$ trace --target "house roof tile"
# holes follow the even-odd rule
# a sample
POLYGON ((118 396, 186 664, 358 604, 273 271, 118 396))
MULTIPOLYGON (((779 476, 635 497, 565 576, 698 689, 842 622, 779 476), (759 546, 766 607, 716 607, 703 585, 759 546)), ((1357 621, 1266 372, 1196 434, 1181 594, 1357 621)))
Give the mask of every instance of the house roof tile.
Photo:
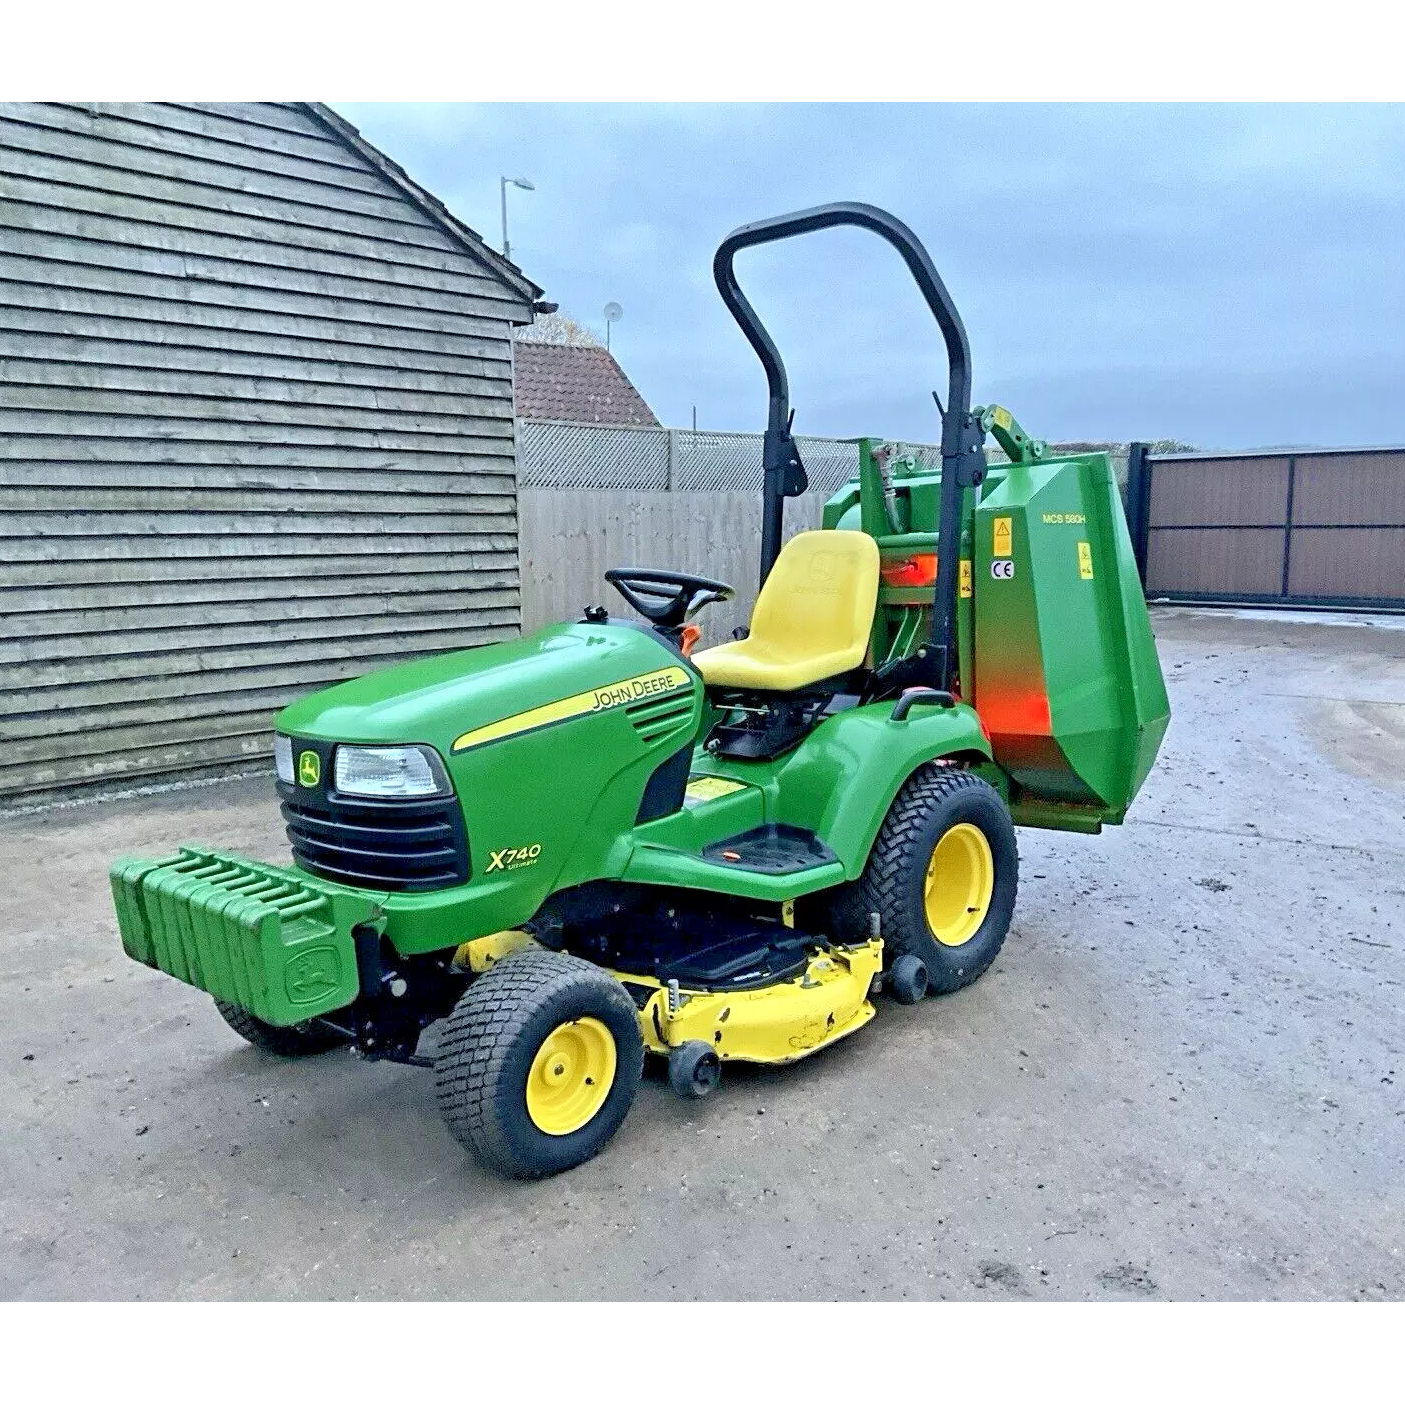
POLYGON ((515 408, 521 417, 606 425, 659 428, 659 421, 607 348, 597 345, 563 345, 518 338, 515 349, 515 408))

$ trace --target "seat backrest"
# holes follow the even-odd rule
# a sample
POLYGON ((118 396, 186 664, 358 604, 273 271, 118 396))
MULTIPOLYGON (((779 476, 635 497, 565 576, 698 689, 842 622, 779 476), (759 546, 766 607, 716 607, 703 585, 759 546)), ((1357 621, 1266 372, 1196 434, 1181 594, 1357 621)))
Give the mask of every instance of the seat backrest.
POLYGON ((878 591, 880 555, 876 542, 867 533, 847 530, 818 530, 799 533, 784 545, 759 595, 751 617, 751 638, 768 650, 785 657, 798 658, 838 653, 846 657, 833 671, 857 667, 867 653, 878 591))

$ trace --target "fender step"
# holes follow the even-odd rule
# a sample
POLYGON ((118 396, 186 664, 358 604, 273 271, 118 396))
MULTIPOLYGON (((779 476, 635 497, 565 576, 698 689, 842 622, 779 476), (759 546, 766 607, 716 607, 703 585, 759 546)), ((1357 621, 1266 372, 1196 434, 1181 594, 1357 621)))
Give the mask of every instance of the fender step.
POLYGON ((834 852, 811 831, 786 824, 766 824, 707 846, 701 852, 705 861, 721 866, 768 874, 789 874, 822 867, 838 862, 834 852))

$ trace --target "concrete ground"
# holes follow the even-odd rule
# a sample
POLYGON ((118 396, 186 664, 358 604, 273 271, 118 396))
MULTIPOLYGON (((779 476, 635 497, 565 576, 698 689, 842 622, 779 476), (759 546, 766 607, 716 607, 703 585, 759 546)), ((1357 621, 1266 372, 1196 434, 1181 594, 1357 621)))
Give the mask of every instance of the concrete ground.
POLYGON ((730 1070, 713 1099, 686 1105, 649 1080, 619 1135, 597 1160, 545 1184, 502 1183, 479 1172, 438 1123, 428 1072, 330 1055, 297 1064, 268 1061, 240 1043, 201 994, 126 960, 117 944, 104 873, 116 853, 158 854, 193 838, 277 860, 284 852, 269 782, 248 780, 0 820, 0 866, 8 892, 0 923, 0 1288, 7 1298, 1401 1298, 1405 1280, 1405 623, 1159 609, 1154 616, 1175 715, 1162 758, 1127 824, 1096 839, 1022 830, 1021 897, 1013 931, 995 968, 971 990, 910 1009, 885 1003, 876 1022, 844 1044, 788 1071, 730 1070))

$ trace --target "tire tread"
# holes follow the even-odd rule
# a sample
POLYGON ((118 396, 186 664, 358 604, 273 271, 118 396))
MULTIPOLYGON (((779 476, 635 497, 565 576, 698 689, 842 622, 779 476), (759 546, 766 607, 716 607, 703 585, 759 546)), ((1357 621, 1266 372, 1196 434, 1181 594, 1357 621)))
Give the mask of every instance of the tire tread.
POLYGON ((278 1027, 264 1022, 242 1007, 216 998, 213 1003, 225 1023, 245 1041, 262 1052, 283 1058, 305 1057, 323 1053, 348 1044, 348 1038, 318 1021, 309 1021, 306 1026, 278 1027))
MULTIPOLYGON (((628 1009, 631 1022, 636 1018, 633 1003, 618 982, 588 961, 555 951, 526 949, 502 959, 471 984, 444 1023, 435 1064, 436 1101, 453 1136, 485 1167, 515 1178, 538 1178, 554 1170, 526 1165, 510 1140, 498 1109, 520 1094, 508 1077, 507 1059, 515 1043, 543 1004, 587 979, 628 1009)), ((616 1078, 631 1075, 623 1065, 625 1051, 617 1050, 622 1060, 616 1078)), ((631 1074, 636 1081, 642 1067, 642 1044, 639 1065, 631 1074)))
MULTIPOLYGON (((879 912, 887 964, 902 954, 929 956, 904 937, 905 885, 912 871, 914 852, 921 844, 922 829, 933 808, 966 790, 991 794, 1004 807, 992 785, 962 768, 929 764, 916 771, 900 789, 881 827, 855 891, 866 912, 879 912)), ((992 963, 1002 947, 1005 933, 1002 929, 998 939, 981 953, 976 962, 962 967, 956 979, 929 964, 931 987, 935 993, 947 993, 975 981, 992 963)))

